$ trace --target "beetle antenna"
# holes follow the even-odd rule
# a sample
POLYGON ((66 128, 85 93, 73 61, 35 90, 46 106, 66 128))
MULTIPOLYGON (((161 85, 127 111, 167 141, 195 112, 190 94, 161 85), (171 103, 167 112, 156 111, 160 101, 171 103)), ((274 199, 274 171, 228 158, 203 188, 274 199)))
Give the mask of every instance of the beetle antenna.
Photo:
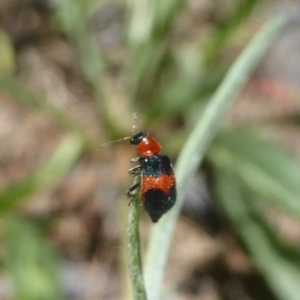
POLYGON ((125 137, 114 141, 108 142, 101 145, 100 146, 99 148, 102 148, 110 145, 113 144, 119 143, 125 141, 123 140, 127 140, 131 138, 132 137, 125 137))

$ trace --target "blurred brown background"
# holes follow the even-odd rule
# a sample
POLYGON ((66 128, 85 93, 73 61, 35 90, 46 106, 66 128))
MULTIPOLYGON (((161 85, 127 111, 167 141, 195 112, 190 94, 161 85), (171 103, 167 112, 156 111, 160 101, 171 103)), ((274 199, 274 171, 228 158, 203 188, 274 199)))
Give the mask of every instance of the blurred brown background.
MULTIPOLYGON (((237 144, 250 145, 258 156, 249 158, 252 165, 269 175, 268 180, 253 184, 240 174, 242 168, 227 161, 235 175, 243 181, 243 191, 258 200, 263 218, 256 222, 267 232, 277 233, 279 240, 272 238, 271 249, 285 259, 284 263, 295 267, 295 283, 285 287, 298 299, 296 285, 300 283, 298 207, 295 200, 300 199, 298 166, 300 145, 299 125, 300 29, 297 19, 300 15, 300 4, 296 1, 221 1, 197 0, 161 2, 157 1, 43 0, 0 0, 0 175, 1 247, 0 299, 131 299, 126 258, 125 232, 128 207, 125 193, 132 180, 128 174, 129 159, 136 156, 135 149, 124 143, 100 149, 99 144, 131 134, 133 112, 138 111, 138 129, 145 129, 157 138, 174 162, 196 119, 195 112, 203 108, 240 52, 268 19, 280 15, 293 20, 277 40, 230 110, 223 128, 237 144), (266 164, 260 163, 260 144, 243 138, 241 143, 234 135, 239 130, 254 131, 259 140, 271 143, 276 152, 261 158, 266 164), (278 193, 278 202, 264 202, 264 198, 275 199, 278 193), (271 181, 282 193, 268 185, 271 181), (296 168, 289 170, 287 162, 296 168)), ((170 299, 285 299, 273 285, 282 277, 278 268, 278 277, 272 281, 268 267, 261 266, 241 234, 237 231, 216 192, 220 187, 215 179, 215 152, 211 152, 201 169, 189 184, 183 213, 178 222, 171 249, 165 283, 170 299)), ((149 217, 143 211, 140 230, 144 250, 152 226, 149 217)), ((225 147, 221 138, 217 148, 225 147)))

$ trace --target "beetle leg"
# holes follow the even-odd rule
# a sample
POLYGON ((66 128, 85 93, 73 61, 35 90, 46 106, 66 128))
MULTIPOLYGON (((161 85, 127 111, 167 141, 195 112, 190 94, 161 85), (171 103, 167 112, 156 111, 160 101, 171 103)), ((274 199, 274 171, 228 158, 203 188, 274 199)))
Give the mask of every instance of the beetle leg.
POLYGON ((127 195, 130 197, 134 197, 136 194, 136 190, 140 187, 140 183, 136 183, 132 185, 127 192, 127 195))
POLYGON ((144 157, 135 157, 137 158, 133 158, 129 161, 132 163, 135 163, 144 161, 144 157))
POLYGON ((139 165, 134 167, 130 169, 129 168, 129 173, 135 175, 140 175, 141 173, 141 166, 139 165))

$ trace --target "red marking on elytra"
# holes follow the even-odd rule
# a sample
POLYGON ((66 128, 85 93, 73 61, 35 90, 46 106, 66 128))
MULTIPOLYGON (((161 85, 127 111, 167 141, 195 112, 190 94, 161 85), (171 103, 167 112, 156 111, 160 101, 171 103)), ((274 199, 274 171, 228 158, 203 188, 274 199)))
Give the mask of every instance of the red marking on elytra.
POLYGON ((140 190, 141 196, 148 190, 151 189, 157 189, 162 190, 165 194, 169 194, 170 190, 171 187, 175 185, 175 178, 174 174, 170 175, 162 174, 158 177, 146 175, 142 176, 141 183, 141 192, 140 190))

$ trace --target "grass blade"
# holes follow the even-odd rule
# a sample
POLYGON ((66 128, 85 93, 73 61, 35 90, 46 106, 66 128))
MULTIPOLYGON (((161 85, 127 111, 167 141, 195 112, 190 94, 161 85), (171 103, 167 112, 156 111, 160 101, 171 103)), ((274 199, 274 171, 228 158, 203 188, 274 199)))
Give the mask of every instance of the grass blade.
POLYGON ((136 194, 130 205, 130 209, 128 218, 127 239, 128 256, 129 266, 133 291, 133 295, 135 300, 147 300, 146 294, 142 272, 141 260, 140 255, 139 229, 140 209, 140 203, 139 198, 136 194))
POLYGON ((180 154, 177 163, 176 168, 178 175, 177 179, 179 188, 178 193, 178 199, 175 206, 160 222, 153 230, 149 243, 145 266, 145 276, 147 293, 150 300, 156 300, 160 299, 163 274, 167 259, 169 247, 172 235, 184 198, 184 192, 188 182, 195 172, 203 158, 204 154, 217 131, 224 116, 230 105, 249 77, 268 48, 287 23, 287 20, 282 18, 276 18, 269 21, 260 31, 241 54, 231 68, 214 96, 207 106, 189 137, 180 154))

